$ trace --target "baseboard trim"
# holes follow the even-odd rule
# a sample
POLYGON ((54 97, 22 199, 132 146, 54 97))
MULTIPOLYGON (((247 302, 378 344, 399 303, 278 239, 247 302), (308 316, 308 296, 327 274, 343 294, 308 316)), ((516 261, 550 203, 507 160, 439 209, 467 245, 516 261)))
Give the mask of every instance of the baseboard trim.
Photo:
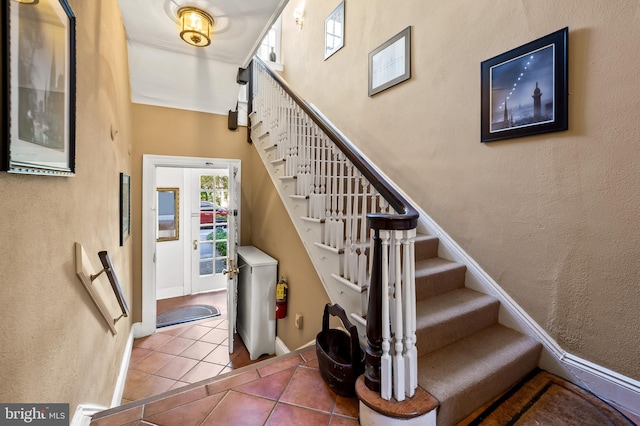
POLYGON ((111 402, 111 406, 107 407, 91 403, 79 404, 76 408, 74 415, 69 426, 89 426, 93 415, 99 412, 121 405, 128 369, 131 357, 135 331, 142 323, 134 323, 131 327, 127 341, 123 353, 119 372, 111 402))
POLYGON ((89 426, 92 420, 92 416, 98 412, 106 410, 108 407, 101 406, 93 404, 79 404, 76 408, 74 415, 70 423, 70 426, 89 426))
POLYGON ((275 348, 276 356, 278 356, 286 354, 291 352, 290 350, 280 338, 276 336, 275 343, 275 348))
POLYGON ((571 354, 567 354, 560 360, 580 382, 583 387, 613 405, 617 408, 621 408, 640 418, 640 382, 599 365, 571 354))
POLYGON ((119 406, 121 403, 131 356, 135 332, 135 330, 142 324, 138 323, 134 323, 131 327, 125 347, 121 362, 119 374, 116 383, 111 403, 111 407, 119 406))
POLYGON ((619 409, 621 408, 637 416, 640 415, 640 382, 566 352, 534 319, 530 317, 518 303, 514 300, 431 218, 425 212, 420 210, 420 223, 428 233, 439 238, 441 243, 439 255, 467 265, 467 278, 470 283, 470 287, 494 296, 500 301, 510 318, 506 318, 501 314, 500 322, 512 327, 537 339, 543 346, 548 355, 545 361, 555 364, 556 370, 551 372, 557 374, 581 387, 586 389, 619 409))

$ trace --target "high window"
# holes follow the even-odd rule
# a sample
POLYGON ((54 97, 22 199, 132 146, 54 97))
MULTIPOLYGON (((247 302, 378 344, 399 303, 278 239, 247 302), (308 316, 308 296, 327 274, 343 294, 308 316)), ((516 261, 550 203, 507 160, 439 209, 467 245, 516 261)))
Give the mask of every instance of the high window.
POLYGON ((266 61, 270 61, 278 63, 281 63, 280 54, 281 25, 281 19, 280 16, 267 33, 258 49, 257 56, 266 61), (275 61, 271 59, 275 56, 275 61))

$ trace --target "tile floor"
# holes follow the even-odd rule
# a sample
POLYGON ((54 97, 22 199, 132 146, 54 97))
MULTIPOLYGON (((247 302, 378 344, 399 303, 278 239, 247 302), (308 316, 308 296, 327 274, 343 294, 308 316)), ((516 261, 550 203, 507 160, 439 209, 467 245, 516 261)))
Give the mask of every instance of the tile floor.
POLYGON ((301 351, 270 359, 227 373, 220 377, 206 380, 179 388, 163 394, 130 403, 95 415, 91 423, 92 426, 133 425, 240 425, 244 426, 261 425, 312 425, 353 426, 358 425, 358 398, 345 398, 337 395, 328 388, 320 376, 314 347, 301 351))
POLYGON ((218 307, 220 316, 158 329, 154 335, 134 340, 122 402, 122 404, 159 394, 166 391, 214 377, 271 357, 266 355, 252 361, 246 348, 236 333, 234 337, 234 352, 229 355, 228 338, 228 327, 226 307, 226 291, 219 291, 159 300, 157 304, 157 312, 161 313, 179 307, 197 304, 206 304, 218 307))
POLYGON ((91 422, 91 426, 120 425, 257 425, 358 425, 358 399, 338 396, 325 385, 320 376, 314 347, 280 357, 265 355, 253 361, 238 335, 234 335, 234 354, 228 352, 228 325, 226 313, 226 292, 215 292, 158 301, 158 313, 190 304, 210 304, 220 309, 221 316, 159 329, 153 335, 135 340, 133 347, 121 406, 96 414, 91 422))

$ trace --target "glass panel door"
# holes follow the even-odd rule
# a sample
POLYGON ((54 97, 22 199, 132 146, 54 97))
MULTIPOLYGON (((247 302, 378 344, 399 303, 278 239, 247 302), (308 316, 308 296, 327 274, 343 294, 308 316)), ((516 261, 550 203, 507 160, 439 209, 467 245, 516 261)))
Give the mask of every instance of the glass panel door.
POLYGON ((227 267, 228 227, 228 207, 229 203, 228 182, 228 171, 225 169, 220 171, 214 170, 207 174, 197 173, 199 198, 199 222, 197 226, 198 234, 194 238, 194 250, 198 251, 197 265, 195 265, 192 283, 194 291, 203 291, 222 288, 226 286, 225 278, 222 272, 227 267))

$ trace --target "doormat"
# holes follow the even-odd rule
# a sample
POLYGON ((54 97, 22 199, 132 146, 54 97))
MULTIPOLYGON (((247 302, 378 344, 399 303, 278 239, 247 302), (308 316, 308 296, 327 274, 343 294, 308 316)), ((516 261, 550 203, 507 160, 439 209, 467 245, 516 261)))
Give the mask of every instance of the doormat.
POLYGON ((182 323, 194 321, 211 317, 219 316, 220 312, 217 308, 209 305, 191 305, 174 309, 157 315, 156 324, 156 328, 160 328, 182 323))
POLYGON ((573 384, 542 370, 536 369, 516 386, 491 403, 475 412, 456 426, 468 426, 503 425, 515 426, 538 425, 592 426, 610 425, 623 426, 631 426, 635 425, 628 418, 592 394, 580 388, 573 384))

